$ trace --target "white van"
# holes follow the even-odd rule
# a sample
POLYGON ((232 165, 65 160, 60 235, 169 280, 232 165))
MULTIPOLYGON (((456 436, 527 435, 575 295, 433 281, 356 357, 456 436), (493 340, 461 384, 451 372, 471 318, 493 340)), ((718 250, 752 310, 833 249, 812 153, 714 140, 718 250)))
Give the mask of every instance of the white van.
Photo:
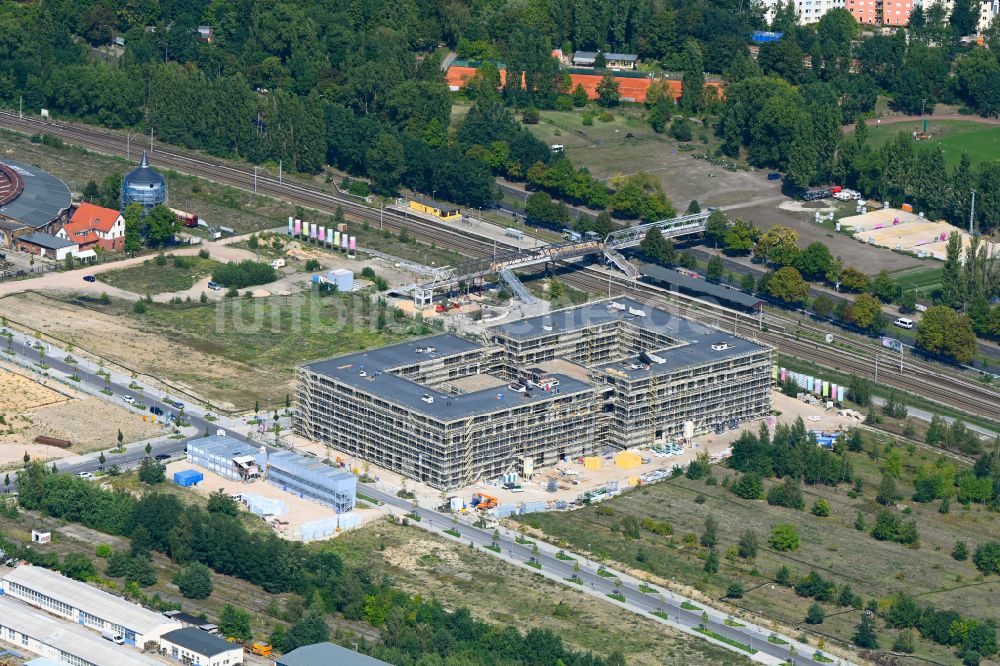
POLYGON ((914 326, 914 322, 910 319, 905 317, 901 317, 894 321, 894 325, 901 328, 908 329, 912 329, 914 326))

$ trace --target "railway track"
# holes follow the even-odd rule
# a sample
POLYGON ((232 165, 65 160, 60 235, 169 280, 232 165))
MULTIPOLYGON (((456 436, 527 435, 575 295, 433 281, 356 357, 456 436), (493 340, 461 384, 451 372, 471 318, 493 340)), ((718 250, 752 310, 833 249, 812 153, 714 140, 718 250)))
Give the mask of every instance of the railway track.
MULTIPOLYGON (((904 360, 902 367, 878 346, 853 343, 849 350, 798 337, 803 333, 822 336, 826 331, 799 325, 774 315, 767 315, 763 322, 759 318, 591 267, 584 267, 565 276, 565 283, 597 294, 607 290, 641 298, 659 307, 774 346, 781 352, 843 372, 871 378, 877 363, 880 383, 911 392, 947 406, 1000 422, 1000 396, 989 387, 952 375, 942 368, 904 360)), ((489 256, 496 251, 516 249, 513 245, 472 235, 465 231, 393 211, 381 211, 370 208, 344 195, 332 194, 295 182, 277 178, 202 157, 197 157, 154 144, 153 158, 157 166, 194 175, 244 190, 331 214, 339 207, 348 215, 397 233, 403 229, 416 238, 473 257, 489 256)), ((127 157, 128 147, 126 136, 118 132, 82 125, 47 122, 32 118, 21 118, 15 113, 0 110, 0 126, 25 134, 48 133, 67 143, 116 157, 127 157)))

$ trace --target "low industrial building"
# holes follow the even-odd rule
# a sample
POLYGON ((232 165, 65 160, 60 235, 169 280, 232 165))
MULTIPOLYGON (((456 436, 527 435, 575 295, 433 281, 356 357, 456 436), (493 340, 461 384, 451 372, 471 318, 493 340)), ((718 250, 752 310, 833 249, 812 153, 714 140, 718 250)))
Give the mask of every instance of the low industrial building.
POLYGON ((241 645, 232 643, 218 636, 194 627, 186 627, 168 632, 160 638, 160 652, 185 664, 195 664, 199 666, 227 666, 243 663, 244 652, 241 645))
POLYGON ((275 666, 389 666, 388 663, 335 644, 330 642, 324 642, 301 647, 275 659, 275 666))
MULTIPOLYGON (((0 578, 0 592, 7 597, 15 598, 99 633, 107 631, 121 636, 126 644, 141 647, 156 646, 160 637, 165 633, 182 627, 177 623, 169 620, 162 615, 85 583, 68 578, 57 572, 41 567, 26 565, 18 567, 0 578)), ((107 661, 100 664, 116 663, 107 661)))
POLYGON ((299 369, 299 403, 294 422, 296 433, 438 488, 449 489, 515 472, 530 475, 533 469, 609 448, 624 449, 728 427, 767 415, 770 410, 771 369, 774 351, 769 347, 621 297, 588 304, 491 328, 484 343, 446 334, 307 364, 299 369))
POLYGON ((40 232, 31 232, 16 238, 15 246, 19 251, 57 261, 63 261, 66 257, 75 255, 79 253, 79 247, 75 242, 49 234, 40 232))
POLYGON ((6 595, 0 595, 0 640, 15 645, 21 650, 35 654, 62 665, 85 666, 163 666, 160 661, 105 640, 99 635, 77 624, 56 618, 6 595))
POLYGON ((275 451, 268 453, 264 447, 258 448, 226 435, 214 435, 189 442, 187 448, 187 460, 228 479, 251 482, 261 478, 285 491, 300 497, 314 500, 331 507, 338 513, 347 513, 354 508, 356 500, 356 476, 350 472, 290 451, 275 451))

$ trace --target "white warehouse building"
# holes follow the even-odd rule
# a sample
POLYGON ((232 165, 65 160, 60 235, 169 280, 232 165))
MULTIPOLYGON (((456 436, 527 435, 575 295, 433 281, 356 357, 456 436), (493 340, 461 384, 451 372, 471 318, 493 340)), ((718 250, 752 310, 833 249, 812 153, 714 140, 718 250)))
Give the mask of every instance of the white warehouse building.
POLYGON ((180 623, 172 621, 162 615, 92 586, 66 577, 59 573, 41 567, 27 565, 18 567, 0 579, 0 594, 15 598, 98 632, 108 631, 121 635, 126 644, 144 648, 151 643, 155 648, 163 634, 182 627, 180 623))
POLYGON ((62 664, 76 666, 163 666, 162 662, 102 639, 99 635, 82 627, 57 619, 13 599, 0 594, 0 639, 21 649, 62 664))

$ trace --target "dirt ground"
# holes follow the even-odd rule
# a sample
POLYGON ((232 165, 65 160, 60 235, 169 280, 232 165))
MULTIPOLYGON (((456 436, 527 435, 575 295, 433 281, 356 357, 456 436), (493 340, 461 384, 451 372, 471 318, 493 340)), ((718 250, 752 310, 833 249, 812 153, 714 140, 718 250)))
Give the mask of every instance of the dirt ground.
POLYGON ((126 443, 157 437, 165 433, 165 429, 152 423, 143 422, 141 418, 123 407, 61 387, 56 391, 29 378, 8 370, 0 369, 0 413, 5 416, 6 426, 0 426, 0 468, 21 464, 25 451, 35 460, 56 460, 102 449, 109 449, 117 445, 117 433, 120 428, 126 443), (36 444, 32 441, 40 434, 70 440, 73 445, 67 449, 36 444), (32 396, 40 401, 32 407, 31 402, 22 396, 32 396), (16 385, 17 392, 5 390, 16 385))
MULTIPOLYGON (((264 482, 247 483, 231 480, 185 461, 177 461, 167 465, 167 478, 172 479, 175 472, 191 469, 195 469, 204 474, 205 480, 192 489, 206 497, 212 492, 220 488, 231 494, 240 493, 250 493, 284 502, 288 508, 288 513, 277 518, 287 524, 274 524, 275 531, 281 537, 291 540, 300 540, 301 528, 304 523, 333 518, 337 515, 333 509, 313 501, 307 500, 285 491, 270 483, 264 482)), ((356 509, 353 513, 359 516, 363 525, 380 517, 382 513, 376 509, 356 509)), ((333 538, 345 533, 341 532, 327 538, 333 538)))
MULTIPOLYGON (((77 347, 95 351, 127 367, 140 369, 156 376, 169 379, 173 384, 215 398, 211 389, 216 386, 220 393, 233 386, 253 386, 259 380, 254 368, 230 362, 221 363, 216 356, 198 351, 186 345, 142 328, 128 317, 116 316, 31 294, 20 294, 0 299, 0 313, 13 321, 38 322, 45 333, 64 341, 72 340, 77 347)), ((293 391, 290 378, 286 390, 293 391)))

